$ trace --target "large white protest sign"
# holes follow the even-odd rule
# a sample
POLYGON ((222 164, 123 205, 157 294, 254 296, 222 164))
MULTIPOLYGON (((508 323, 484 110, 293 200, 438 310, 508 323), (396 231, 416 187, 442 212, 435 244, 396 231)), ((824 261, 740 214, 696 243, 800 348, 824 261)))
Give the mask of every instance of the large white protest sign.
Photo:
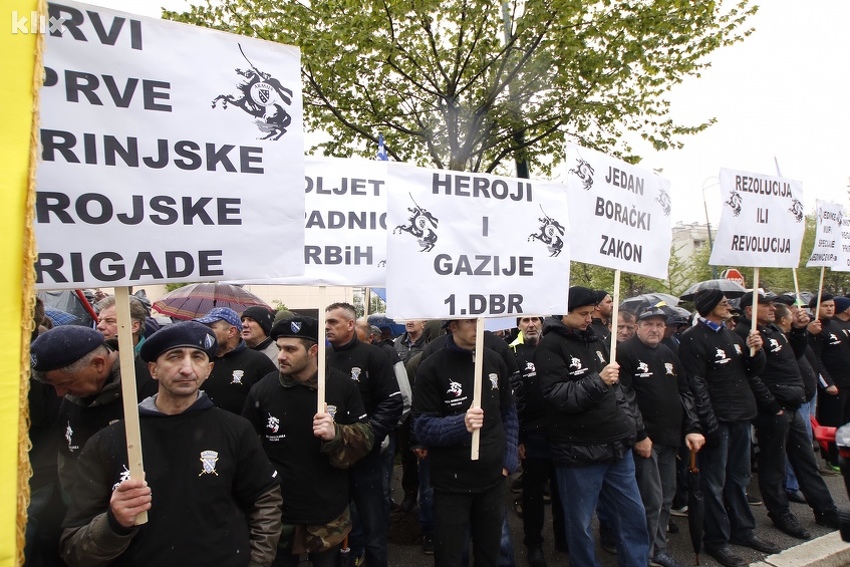
POLYGON ((820 266, 833 267, 838 264, 841 247, 841 232, 844 212, 842 206, 834 202, 816 199, 816 232, 814 246, 806 265, 808 267, 816 267, 820 266))
POLYGON ((845 272, 850 272, 850 218, 843 206, 839 205, 840 209, 841 220, 839 228, 839 236, 836 237, 837 242, 837 253, 838 259, 834 266, 830 267, 832 271, 845 272))
POLYGON ((710 259, 711 265, 732 265, 758 267, 780 267, 793 268, 798 266, 804 230, 803 190, 801 182, 772 176, 725 169, 721 169, 719 177, 723 204, 719 228, 716 234, 710 259))
POLYGON ((267 284, 363 286, 384 287, 386 270, 386 162, 357 159, 313 158, 305 158, 305 199, 304 274, 301 276, 261 280, 267 284))
POLYGON ((48 4, 51 21, 63 22, 46 36, 45 81, 40 96, 40 164, 38 169, 35 220, 39 256, 35 266, 39 287, 56 288, 252 278, 295 275, 303 272, 304 171, 300 54, 297 48, 72 2, 48 4))
POLYGON ((565 312, 569 280, 568 217, 566 197, 562 186, 548 182, 500 177, 487 174, 425 169, 389 164, 388 169, 388 190, 387 299, 394 316, 401 318, 464 318, 565 312))
POLYGON ((671 210, 670 182, 655 173, 632 165, 599 152, 568 143, 566 151, 566 188, 570 203, 571 249, 572 260, 661 279, 667 279, 672 235, 670 219, 671 210))

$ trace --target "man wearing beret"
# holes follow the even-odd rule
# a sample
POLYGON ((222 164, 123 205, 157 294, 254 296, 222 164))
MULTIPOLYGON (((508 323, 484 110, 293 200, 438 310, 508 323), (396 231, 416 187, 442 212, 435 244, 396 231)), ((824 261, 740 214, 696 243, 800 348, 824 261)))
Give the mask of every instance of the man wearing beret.
MULTIPOLYGON (((54 386, 57 396, 63 398, 60 406, 58 422, 61 429, 55 434, 63 436, 59 443, 59 480, 65 499, 73 492, 77 481, 75 472, 77 458, 88 439, 98 431, 115 421, 123 418, 123 408, 121 400, 121 372, 116 340, 105 342, 102 334, 98 330, 76 325, 64 325, 53 328, 38 336, 31 344, 31 361, 34 379, 54 386)), ((140 402, 152 388, 148 387, 152 381, 147 369, 143 375, 137 375, 137 390, 140 402)))
POLYGON ((267 374, 275 370, 275 363, 264 354, 251 349, 242 338, 242 323, 237 313, 229 308, 213 308, 208 314, 194 320, 208 326, 216 336, 218 348, 213 358, 214 368, 204 387, 205 392, 216 406, 236 414, 241 414, 246 399, 251 387, 267 374))
POLYGON ((735 331, 744 338, 749 335, 755 323, 765 345, 766 364, 759 377, 771 393, 771 398, 760 400, 759 411, 754 421, 760 450, 758 454, 758 476, 760 491, 770 518, 781 531, 800 539, 809 539, 811 535, 790 511, 788 496, 784 488, 786 455, 791 464, 800 487, 814 513, 817 524, 839 529, 838 511, 826 485, 818 472, 817 463, 799 409, 805 401, 805 389, 797 358, 804 356, 807 345, 807 326, 810 318, 802 311, 798 311, 788 338, 775 323, 775 295, 759 294, 757 309, 753 310, 754 291, 742 297, 740 304, 745 314, 735 331))
MULTIPOLYGON (((569 290, 567 315, 548 317, 544 322, 542 338, 535 352, 534 361, 539 381, 546 403, 545 407, 552 459, 555 464, 559 490, 565 511, 570 562, 576 565, 597 565, 591 522, 598 501, 605 511, 611 511, 611 522, 616 534, 618 563, 622 565, 649 565, 649 542, 644 509, 636 482, 632 447, 636 444, 636 432, 644 429, 639 411, 630 405, 619 383, 617 363, 607 363, 605 345, 590 328, 594 307, 599 301, 596 291, 575 285, 569 290)), ((640 439, 641 445, 649 445, 649 439, 640 439)))
POLYGON ((317 319, 296 315, 276 323, 270 332, 278 350, 279 370, 266 376, 251 389, 242 412, 260 436, 264 450, 280 473, 283 496, 282 520, 283 529, 274 566, 297 566, 300 554, 307 552, 313 567, 335 567, 339 558, 340 544, 351 529, 349 506, 349 467, 371 451, 373 439, 356 383, 336 369, 328 369, 325 379, 327 411, 317 413, 318 347, 319 329, 317 319))
POLYGON ((721 290, 711 289, 697 292, 695 303, 699 316, 697 324, 682 334, 679 357, 688 375, 707 443, 699 453, 702 490, 705 502, 704 540, 706 551, 722 565, 732 567, 746 565, 745 561, 730 548, 729 543, 746 546, 764 553, 777 553, 781 548, 755 535, 755 521, 746 498, 746 490, 750 480, 750 437, 751 421, 757 416, 757 408, 769 403, 773 396, 758 376, 765 365, 762 337, 757 333, 750 333, 744 338, 726 328, 724 322, 731 317, 731 306, 721 290))
POLYGON ((279 351, 273 339, 269 336, 274 320, 274 313, 264 307, 258 306, 251 306, 241 313, 241 321, 242 327, 241 336, 249 348, 263 353, 271 360, 273 364, 277 364, 277 356, 279 351))
POLYGON ((131 566, 171 566, 204 565, 250 567, 271 565, 279 537, 281 496, 277 472, 268 460, 253 429, 245 419, 215 407, 207 395, 200 390, 212 369, 211 357, 216 351, 216 338, 207 327, 195 322, 180 322, 158 331, 145 342, 140 353, 158 384, 158 393, 139 404, 142 447, 145 459, 145 479, 130 478, 123 421, 110 425, 90 439, 79 458, 79 474, 87 481, 79 483, 65 522, 61 545, 65 561, 72 567, 117 564, 131 566), (136 526, 136 515, 148 511, 149 522, 136 526))
POLYGON ((667 317, 663 309, 655 307, 644 310, 638 317, 635 336, 619 345, 616 355, 620 369, 619 376, 627 395, 634 395, 642 417, 644 432, 638 432, 638 437, 648 436, 651 441, 649 451, 641 454, 636 446, 637 457, 635 461, 637 483, 646 511, 646 521, 650 539, 652 563, 664 567, 679 567, 679 563, 667 552, 667 530, 672 502, 676 492, 676 467, 677 455, 683 437, 689 451, 699 451, 705 440, 700 427, 693 396, 679 359, 672 351, 662 344, 667 317))

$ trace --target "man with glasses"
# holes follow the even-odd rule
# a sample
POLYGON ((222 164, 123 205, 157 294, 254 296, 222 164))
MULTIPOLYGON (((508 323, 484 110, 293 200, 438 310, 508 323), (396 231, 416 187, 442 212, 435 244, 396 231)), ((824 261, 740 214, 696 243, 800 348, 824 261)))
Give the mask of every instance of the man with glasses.
POLYGON ((765 366, 762 337, 757 333, 749 334, 745 339, 729 330, 723 323, 733 315, 728 301, 721 290, 711 289, 696 293, 695 303, 699 316, 697 324, 682 334, 679 357, 690 380, 702 426, 707 442, 699 454, 702 490, 705 501, 704 542, 706 551, 724 567, 740 567, 748 564, 730 548, 729 543, 745 546, 764 553, 776 553, 781 550, 778 546, 757 536, 754 531, 755 520, 747 501, 746 490, 751 478, 750 463, 750 424, 757 414, 757 406, 773 398, 758 376, 765 366))

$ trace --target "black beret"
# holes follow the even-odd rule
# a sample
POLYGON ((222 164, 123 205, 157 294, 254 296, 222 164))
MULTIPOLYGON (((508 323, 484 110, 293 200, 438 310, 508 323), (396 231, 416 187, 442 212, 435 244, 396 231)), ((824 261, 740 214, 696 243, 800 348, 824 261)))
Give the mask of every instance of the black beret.
POLYGON ((698 292, 697 293, 694 299, 695 306, 700 315, 704 317, 710 313, 720 302, 723 298, 724 294, 721 290, 715 289, 705 289, 698 292))
POLYGON ((281 337, 291 337, 307 339, 318 343, 319 331, 319 327, 317 319, 311 317, 295 314, 292 317, 278 321, 272 328, 270 332, 270 336, 274 341, 281 337))
POLYGON ((835 308, 835 312, 836 314, 845 312, 850 306, 850 298, 844 297, 839 296, 834 298, 835 308))
POLYGON ((39 335, 30 345, 30 362, 33 370, 45 372, 63 368, 79 360, 99 346, 104 344, 104 336, 98 331, 88 327, 77 325, 62 325, 49 330, 39 335))
POLYGON ((607 294, 607 292, 602 292, 603 294, 600 298, 599 293, 601 292, 580 286, 574 286, 569 288, 568 297, 568 311, 572 311, 577 308, 589 305, 597 305, 607 294))
POLYGON ((169 325, 157 331, 144 341, 140 350, 140 358, 146 362, 154 362, 162 354, 167 351, 178 348, 194 348, 205 352, 211 360, 217 352, 218 345, 214 334, 208 326, 195 321, 184 321, 169 325))
MULTIPOLYGON (((752 306, 755 291, 751 291, 742 296, 739 301, 739 307, 742 309, 749 306, 752 306)), ((758 296, 758 300, 759 304, 764 304, 771 303, 777 300, 777 296, 774 294, 769 292, 765 294, 759 292, 758 296)))
MULTIPOLYGON (((820 303, 825 303, 823 302, 834 300, 834 296, 827 293, 825 293, 820 296, 820 303)), ((811 299, 808 306, 810 308, 816 308, 818 304, 818 296, 814 295, 811 299)))
POLYGON ((269 310, 260 306, 251 306, 243 311, 241 315, 241 320, 247 317, 253 319, 263 330, 266 335, 269 336, 274 320, 274 314, 269 310))
POLYGON ((651 307, 643 311, 638 317, 638 321, 642 321, 648 319, 652 317, 659 317, 663 318, 666 323, 667 317, 667 313, 663 309, 655 307, 651 307))

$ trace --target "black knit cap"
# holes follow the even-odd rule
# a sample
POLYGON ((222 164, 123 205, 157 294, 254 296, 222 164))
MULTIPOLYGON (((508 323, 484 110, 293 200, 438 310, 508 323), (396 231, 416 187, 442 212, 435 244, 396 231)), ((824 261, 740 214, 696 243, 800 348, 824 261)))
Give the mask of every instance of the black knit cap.
POLYGON ((144 362, 154 362, 162 354, 170 350, 181 348, 194 348, 205 352, 211 360, 217 352, 218 344, 214 334, 207 325, 194 321, 184 321, 171 324, 157 331, 143 342, 139 355, 144 362))
POLYGON ((697 293, 694 299, 695 306, 700 315, 704 317, 710 313, 721 301, 725 295, 721 290, 715 289, 706 289, 698 292, 697 293))
MULTIPOLYGON (((834 296, 831 294, 825 293, 820 296, 820 303, 825 303, 823 302, 834 300, 834 296)), ((817 307, 818 303, 818 295, 814 295, 810 301, 808 307, 813 309, 817 307)))
POLYGON ((278 321, 272 328, 269 336, 274 340, 283 337, 289 337, 302 338, 318 342, 319 332, 319 327, 317 319, 310 317, 296 314, 289 318, 278 321))
POLYGON ((98 331, 88 327, 77 325, 62 325, 53 328, 41 334, 30 344, 30 359, 33 370, 45 372, 63 368, 79 360, 99 346, 104 343, 104 336, 98 331))
POLYGON ((597 305, 607 294, 607 292, 594 290, 580 286, 574 286, 569 288, 568 299, 568 311, 572 311, 577 308, 589 305, 597 305), (600 298, 600 293, 602 294, 600 298))
POLYGON ((239 319, 243 319, 247 317, 257 322, 267 336, 269 336, 274 320, 274 313, 266 308, 259 306, 251 306, 244 310, 239 319))

